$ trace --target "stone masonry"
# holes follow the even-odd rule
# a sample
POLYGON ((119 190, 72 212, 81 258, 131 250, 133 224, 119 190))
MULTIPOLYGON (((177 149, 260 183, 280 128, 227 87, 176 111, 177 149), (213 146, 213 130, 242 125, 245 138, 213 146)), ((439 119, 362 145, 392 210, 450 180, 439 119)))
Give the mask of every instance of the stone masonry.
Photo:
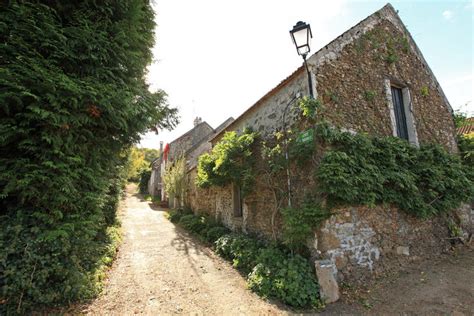
MULTIPOLYGON (((323 103, 323 110, 318 114, 335 126, 350 131, 382 136, 396 136, 390 87, 394 86, 403 90, 403 102, 406 108, 410 142, 415 146, 431 143, 439 143, 451 152, 457 152, 452 110, 440 86, 415 43, 392 6, 388 4, 334 40, 308 59, 315 95, 323 103)), ((389 206, 378 206, 371 209, 359 206, 340 209, 315 232, 311 247, 315 258, 327 260, 336 266, 335 275, 337 279, 360 280, 384 272, 398 269, 402 263, 438 254, 449 247, 449 232, 445 221, 441 218, 426 220, 417 219, 389 206)), ((277 239, 281 234, 281 217, 277 211, 277 200, 265 177, 258 175, 254 190, 243 200, 243 217, 234 217, 231 187, 203 189, 193 186, 196 169, 189 173, 190 186, 186 202, 195 212, 211 214, 232 229, 277 239)), ((262 138, 270 138, 274 132, 284 130, 290 126, 299 126, 298 115, 294 110, 297 98, 308 93, 306 70, 302 66, 258 101, 212 140, 215 145, 226 131, 234 130, 240 132, 247 127, 259 132, 262 138)), ((302 197, 308 188, 314 185, 312 177, 317 164, 309 164, 303 168, 292 167, 294 198, 302 197)), ((472 232, 474 216, 471 206, 458 211, 459 222, 466 232, 472 232)), ((285 178, 273 180, 285 183, 285 178)))

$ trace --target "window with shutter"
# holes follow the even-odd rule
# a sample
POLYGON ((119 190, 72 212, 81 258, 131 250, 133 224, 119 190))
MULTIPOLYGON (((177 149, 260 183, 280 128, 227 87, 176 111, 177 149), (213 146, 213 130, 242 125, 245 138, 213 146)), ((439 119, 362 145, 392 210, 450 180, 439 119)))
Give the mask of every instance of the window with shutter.
POLYGON ((234 216, 237 217, 242 217, 242 203, 241 190, 239 185, 233 184, 233 200, 234 216))
POLYGON ((403 94, 402 89, 392 86, 391 88, 393 105, 394 107, 394 111, 396 123, 397 133, 398 137, 409 140, 408 130, 407 125, 407 121, 404 104, 403 103, 403 94))

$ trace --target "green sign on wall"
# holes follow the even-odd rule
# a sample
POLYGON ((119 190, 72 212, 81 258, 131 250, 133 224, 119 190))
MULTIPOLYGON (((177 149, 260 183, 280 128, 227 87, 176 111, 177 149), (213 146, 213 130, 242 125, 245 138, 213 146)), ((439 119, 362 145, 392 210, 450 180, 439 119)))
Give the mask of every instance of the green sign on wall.
POLYGON ((309 143, 313 142, 314 138, 314 129, 309 129, 305 131, 300 133, 297 138, 297 141, 301 143, 309 143))

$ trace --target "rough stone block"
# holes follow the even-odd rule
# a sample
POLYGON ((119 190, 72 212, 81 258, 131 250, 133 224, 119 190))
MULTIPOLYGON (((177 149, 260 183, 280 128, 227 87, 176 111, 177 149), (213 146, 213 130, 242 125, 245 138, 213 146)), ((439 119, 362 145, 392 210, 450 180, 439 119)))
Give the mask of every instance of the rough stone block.
POLYGON ((336 235, 331 232, 326 232, 322 231, 319 237, 319 250, 323 252, 330 250, 339 248, 341 244, 339 239, 336 235))
POLYGON ((316 273, 320 287, 320 295, 322 300, 326 303, 332 303, 337 301, 340 297, 339 288, 336 280, 334 274, 336 267, 331 261, 327 260, 319 260, 315 262, 316 273))
POLYGON ((408 256, 410 255, 409 248, 410 247, 404 246, 398 246, 396 249, 396 253, 399 255, 404 255, 408 256))

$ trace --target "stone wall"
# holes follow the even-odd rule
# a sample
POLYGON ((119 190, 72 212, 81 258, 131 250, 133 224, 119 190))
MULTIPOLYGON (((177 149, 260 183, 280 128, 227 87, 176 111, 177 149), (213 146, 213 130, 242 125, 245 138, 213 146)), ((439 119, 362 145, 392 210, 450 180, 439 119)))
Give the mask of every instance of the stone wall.
POLYGON ((321 258, 328 259, 334 263, 337 269, 339 280, 362 281, 371 275, 398 269, 405 263, 436 255, 446 250, 450 247, 448 228, 445 221, 440 217, 428 220, 418 219, 392 208, 379 206, 371 209, 364 207, 353 207, 337 210, 334 215, 323 224, 315 233, 313 246, 316 251, 315 256, 321 258))
POLYGON ((453 152, 455 150, 454 125, 450 112, 424 64, 417 57, 414 51, 408 48, 405 36, 391 22, 384 20, 373 29, 351 44, 346 46, 340 53, 335 61, 321 65, 316 71, 318 96, 326 107, 324 117, 336 126, 382 136, 393 136, 394 132, 384 84, 385 79, 402 88, 407 86, 411 99, 411 110, 415 123, 415 128, 420 144, 437 142, 453 152), (389 63, 388 58, 397 59, 389 63))
MULTIPOLYGON (((355 26, 308 59, 317 98, 321 100, 324 107, 318 114, 336 126, 348 130, 382 136, 395 136, 391 108, 391 98, 387 94, 387 84, 407 89, 408 109, 413 118, 413 126, 417 144, 437 143, 456 153, 455 131, 450 106, 426 62, 392 7, 388 5, 355 26)), ((378 273, 397 269, 406 262, 439 254, 450 246, 448 226, 444 217, 425 220, 414 218, 394 208, 378 206, 372 209, 357 207, 340 209, 316 231, 311 246, 315 258, 328 259, 338 267, 335 271, 339 279, 360 280, 378 273)), ((278 238, 281 234, 282 221, 279 212, 275 212, 277 200, 283 208, 287 201, 275 199, 274 185, 279 182, 284 188, 287 178, 283 176, 275 179, 270 183, 259 173, 253 192, 244 198, 243 217, 233 217, 232 192, 231 187, 200 189, 191 184, 188 200, 189 205, 197 212, 207 212, 232 229, 262 235, 268 238, 278 238)), ((274 131, 289 125, 298 126, 295 97, 308 93, 306 73, 303 68, 299 68, 229 126, 228 130, 242 131, 247 126, 259 132, 262 138, 271 137, 274 131)), ((292 198, 295 206, 315 186, 313 174, 317 165, 318 156, 303 167, 291 166, 292 198)), ((472 232, 474 214, 471 207, 466 207, 458 211, 459 223, 466 232, 472 232)), ((213 145, 220 140, 221 134, 212 140, 213 145)), ((190 173, 190 178, 195 178, 195 170, 190 173)))

